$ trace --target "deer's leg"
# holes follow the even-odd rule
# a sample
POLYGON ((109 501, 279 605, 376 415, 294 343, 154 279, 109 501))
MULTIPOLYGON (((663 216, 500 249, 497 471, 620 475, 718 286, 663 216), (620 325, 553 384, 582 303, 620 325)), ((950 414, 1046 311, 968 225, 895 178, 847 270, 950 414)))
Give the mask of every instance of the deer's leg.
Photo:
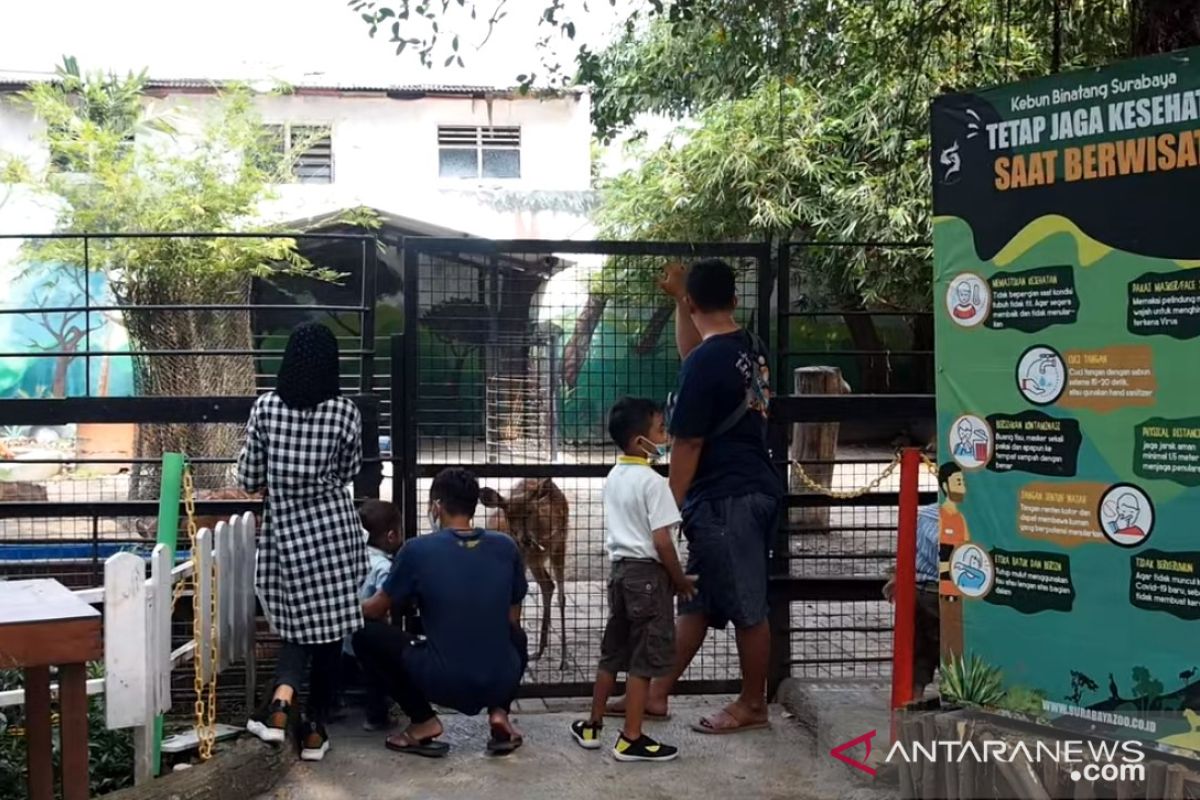
POLYGON ((551 561, 554 577, 558 590, 558 604, 560 620, 560 636, 562 647, 560 669, 564 671, 569 669, 567 642, 567 631, 565 619, 565 608, 566 604, 565 593, 565 547, 558 547, 552 553, 551 561))
POLYGON ((540 588, 543 608, 540 635, 536 654, 532 656, 531 660, 539 660, 544 653, 548 642, 551 620, 551 607, 554 588, 554 583, 543 558, 529 563, 529 568, 540 588))

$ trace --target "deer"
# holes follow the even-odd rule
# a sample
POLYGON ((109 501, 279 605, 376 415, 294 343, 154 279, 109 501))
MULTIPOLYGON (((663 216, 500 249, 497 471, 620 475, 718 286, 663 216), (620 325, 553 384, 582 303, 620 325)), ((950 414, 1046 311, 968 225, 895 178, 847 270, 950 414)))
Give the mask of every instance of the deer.
MULTIPOLYGON (((263 495, 231 487, 211 489, 201 489, 196 491, 196 501, 261 500, 263 495)), ((206 515, 196 514, 196 525, 197 531, 204 528, 215 530, 217 524, 223 521, 228 523, 229 515, 212 514, 206 515)), ((134 524, 135 529, 140 536, 147 539, 152 539, 156 537, 156 520, 152 518, 143 518, 137 520, 134 524)), ((181 517, 179 530, 186 535, 187 525, 187 517, 181 517)), ((261 524, 261 519, 255 514, 256 527, 261 524)))
POLYGON ((559 670, 568 670, 565 613, 565 563, 568 532, 569 505, 565 495, 551 479, 522 479, 506 497, 487 486, 481 490, 480 499, 485 508, 495 510, 488 514, 486 528, 509 535, 516 542, 528 568, 540 588, 543 606, 539 644, 532 661, 543 657, 550 637, 552 602, 557 583, 562 653, 559 670))

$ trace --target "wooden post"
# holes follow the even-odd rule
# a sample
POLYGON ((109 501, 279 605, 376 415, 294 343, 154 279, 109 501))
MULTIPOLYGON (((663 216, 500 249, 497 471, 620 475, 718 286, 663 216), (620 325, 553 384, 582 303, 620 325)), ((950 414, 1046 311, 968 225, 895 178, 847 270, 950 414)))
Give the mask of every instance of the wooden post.
MULTIPOLYGON (((921 798, 936 798, 944 796, 939 789, 939 772, 938 765, 931 759, 924 759, 922 764, 921 785, 921 798)), ((916 718, 921 725, 920 734, 920 740, 927 749, 931 750, 935 748, 938 735, 933 714, 924 714, 916 718)))
POLYGON ((223 520, 217 523, 214 530, 214 544, 217 581, 216 590, 217 613, 215 621, 216 625, 216 642, 218 650, 218 662, 214 667, 218 673, 230 664, 232 638, 231 633, 230 597, 233 584, 232 577, 232 542, 233 530, 231 523, 223 520))
POLYGON ((153 682, 152 697, 152 707, 156 715, 164 713, 171 708, 171 675, 172 667, 171 652, 172 648, 171 625, 173 606, 173 581, 172 577, 173 553, 165 544, 159 544, 154 547, 151 559, 151 632, 149 637, 151 673, 153 682))
POLYGON ((60 665, 59 676, 61 760, 63 800, 85 800, 89 797, 88 702, 86 690, 86 665, 82 663, 60 665))
POLYGON ((1167 774, 1164 797, 1174 800, 1184 798, 1185 772, 1184 768, 1178 764, 1169 764, 1167 768, 1167 774))
POLYGON ((150 655, 148 608, 144 560, 133 553, 118 553, 105 561, 105 621, 110 631, 120 631, 119 635, 104 636, 106 704, 106 724, 109 729, 134 728, 134 779, 139 784, 153 777, 154 729, 154 714, 150 701, 156 691, 156 680, 150 672, 152 663, 150 655))
POLYGON ((243 641, 242 645, 245 661, 246 705, 247 709, 254 709, 256 705, 256 689, 257 673, 256 650, 257 614, 255 586, 256 521, 254 516, 248 512, 243 515, 242 537, 243 551, 238 560, 242 563, 241 585, 242 601, 241 607, 243 631, 243 641))
POLYGON ((52 800, 54 795, 54 776, 52 762, 51 705, 49 670, 47 666, 25 668, 25 707, 29 797, 33 800, 52 800))
MULTIPOLYGON (((789 458, 801 464, 805 473, 822 488, 832 489, 839 430, 839 423, 795 423, 793 427, 789 458)), ((811 366, 794 369, 794 395, 835 395, 847 393, 848 389, 839 368, 830 366, 811 366)), ((825 532, 829 529, 830 512, 828 507, 790 509, 789 523, 804 529, 815 529, 825 532)), ((811 493, 796 466, 790 465, 789 470, 789 492, 798 494, 811 493)))
POLYGON ((200 672, 204 682, 212 680, 216 667, 212 659, 212 632, 213 615, 212 602, 214 589, 213 576, 212 530, 205 528, 197 533, 195 550, 191 553, 194 566, 199 608, 198 612, 200 635, 197 639, 195 658, 199 659, 201 667, 200 672))

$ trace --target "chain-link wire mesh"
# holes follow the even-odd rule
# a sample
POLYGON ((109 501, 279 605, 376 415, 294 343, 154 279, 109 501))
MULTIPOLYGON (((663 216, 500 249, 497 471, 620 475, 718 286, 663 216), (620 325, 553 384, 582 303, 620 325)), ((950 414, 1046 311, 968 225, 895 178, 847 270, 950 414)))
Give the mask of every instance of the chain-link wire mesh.
MULTIPOLYGON (((910 282, 880 278, 908 270, 919 272, 929 256, 925 244, 835 243, 789 243, 780 248, 776 292, 775 364, 780 391, 792 394, 924 394, 932 391, 932 318, 924 290, 910 282)), ((900 481, 896 452, 899 444, 924 444, 932 435, 933 419, 872 419, 848 414, 838 421, 788 425, 787 488, 793 499, 784 523, 787 574, 797 580, 880 579, 896 559, 897 503, 900 481)), ((890 673, 892 609, 880 594, 853 600, 821 600, 793 603, 789 610, 790 673, 798 677, 815 679, 881 677, 890 673)), ((936 479, 922 472, 921 491, 936 491, 936 479)))
MULTIPOLYGON (((603 484, 618 452, 606 433, 607 410, 622 395, 642 396, 663 402, 676 383, 679 362, 672 321, 674 304, 655 284, 664 266, 673 261, 694 261, 708 254, 703 246, 641 246, 634 244, 517 242, 488 244, 410 240, 405 290, 417 289, 407 306, 417 317, 405 330, 416 373, 414 470, 420 476, 413 495, 422 513, 432 477, 444 466, 466 466, 503 499, 508 507, 480 510, 487 526, 510 531, 523 549, 532 584, 523 615, 535 659, 526 677, 528 692, 551 693, 584 692, 594 676, 607 609, 608 558, 604 548, 603 484), (522 499, 535 496, 544 513, 560 514, 561 524, 547 524, 528 513, 522 499)), ((710 252, 731 262, 737 270, 740 320, 752 328, 760 323, 759 279, 768 281, 762 247, 717 247, 710 252)), ((683 678, 692 684, 733 681, 739 673, 731 634, 715 633, 683 678)))

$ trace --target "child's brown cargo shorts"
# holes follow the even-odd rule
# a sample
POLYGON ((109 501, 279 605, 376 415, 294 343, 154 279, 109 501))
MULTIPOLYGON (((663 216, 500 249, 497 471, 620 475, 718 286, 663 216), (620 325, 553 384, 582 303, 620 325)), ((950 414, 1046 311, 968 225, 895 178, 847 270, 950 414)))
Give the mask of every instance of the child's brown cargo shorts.
POLYGON ((659 562, 648 559, 622 559, 613 563, 608 585, 609 615, 601 645, 600 669, 612 673, 626 672, 630 675, 643 678, 663 677, 669 673, 674 659, 674 623, 673 592, 668 574, 659 562))

